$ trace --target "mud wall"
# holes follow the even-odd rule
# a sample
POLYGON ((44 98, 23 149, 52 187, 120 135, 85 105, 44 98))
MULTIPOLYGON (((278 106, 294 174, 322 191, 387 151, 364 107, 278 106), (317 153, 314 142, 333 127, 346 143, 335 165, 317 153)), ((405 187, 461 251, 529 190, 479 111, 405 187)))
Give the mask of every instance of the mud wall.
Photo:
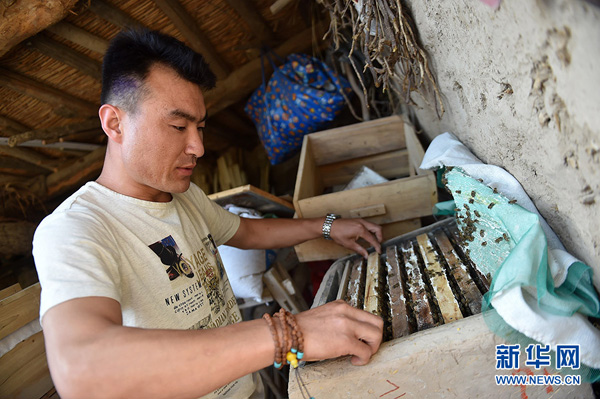
POLYGON ((441 2, 407 1, 418 30, 421 44, 429 55, 432 69, 443 97, 446 112, 439 120, 434 110, 416 96, 417 104, 411 110, 429 139, 446 131, 452 132, 484 162, 500 166, 517 178, 570 253, 594 268, 595 287, 600 290, 600 111, 600 7, 582 0, 535 0, 503 1, 497 10, 477 0, 460 0, 441 2))

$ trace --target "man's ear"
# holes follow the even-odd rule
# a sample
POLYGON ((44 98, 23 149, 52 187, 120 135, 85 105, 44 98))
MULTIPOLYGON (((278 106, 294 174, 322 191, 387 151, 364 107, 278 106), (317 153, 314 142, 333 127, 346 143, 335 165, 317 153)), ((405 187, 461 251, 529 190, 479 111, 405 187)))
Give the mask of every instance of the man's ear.
POLYGON ((122 117, 123 116, 121 110, 117 107, 109 104, 105 104, 100 107, 99 112, 99 117, 101 121, 102 128, 108 137, 112 140, 118 143, 122 143, 122 133, 121 129, 122 117))

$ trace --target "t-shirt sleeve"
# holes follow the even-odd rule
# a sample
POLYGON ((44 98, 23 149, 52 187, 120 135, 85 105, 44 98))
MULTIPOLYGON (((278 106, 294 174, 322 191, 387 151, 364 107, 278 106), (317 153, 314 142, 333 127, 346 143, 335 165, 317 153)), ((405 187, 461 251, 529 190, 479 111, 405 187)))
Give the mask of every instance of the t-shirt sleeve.
POLYGON ((196 196, 202 211, 207 226, 217 246, 224 244, 232 238, 239 228, 240 222, 240 217, 230 212, 229 212, 213 201, 209 199, 206 195, 200 188, 193 184, 189 187, 191 187, 195 196, 196 196))
POLYGON ((78 212, 61 212, 51 215, 42 221, 36 230, 33 241, 33 255, 41 286, 40 320, 51 307, 72 299, 93 296, 109 297, 120 302, 120 278, 118 270, 118 255, 115 250, 114 240, 100 222, 85 214, 78 212))

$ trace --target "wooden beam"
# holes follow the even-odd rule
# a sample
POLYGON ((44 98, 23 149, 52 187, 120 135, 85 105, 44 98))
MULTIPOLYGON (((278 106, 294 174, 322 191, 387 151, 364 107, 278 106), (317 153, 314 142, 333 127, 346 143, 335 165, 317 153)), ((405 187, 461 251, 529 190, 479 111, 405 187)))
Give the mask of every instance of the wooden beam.
POLYGON ((25 148, 13 148, 4 146, 0 146, 0 154, 6 155, 25 161, 34 165, 36 165, 53 172, 57 171, 56 165, 52 164, 51 159, 33 150, 25 148))
POLYGON ((138 26, 142 26, 141 22, 138 21, 130 16, 119 9, 101 0, 92 0, 88 9, 103 19, 121 28, 132 28, 138 26))
POLYGON ((271 29, 256 8, 251 5, 247 0, 226 0, 229 5, 243 18, 250 28, 252 34, 256 36, 261 42, 271 45, 275 42, 275 38, 271 29))
POLYGON ((208 39, 200 29, 192 15, 183 7, 179 1, 175 0, 153 0, 156 5, 167 15, 174 25, 190 43, 190 47, 199 53, 203 55, 218 79, 223 79, 230 73, 230 68, 222 59, 208 39))
POLYGON ((92 118, 79 122, 63 126, 52 127, 43 129, 31 130, 12 136, 8 139, 8 144, 10 147, 14 147, 22 143, 35 139, 46 140, 58 139, 72 134, 93 129, 97 129, 101 127, 98 117, 92 117, 92 118))
POLYGON ((34 48, 40 52, 54 59, 62 62, 74 68, 99 81, 101 80, 101 64, 94 60, 65 45, 47 37, 42 34, 38 34, 25 42, 26 45, 34 48))
POLYGON ((24 131, 29 130, 29 127, 19 122, 5 116, 0 115, 0 132, 4 133, 8 133, 8 135, 13 135, 24 131))
POLYGON ((47 173, 47 170, 41 167, 26 161, 8 156, 2 156, 0 159, 0 174, 8 174, 22 176, 32 176, 47 173))
POLYGON ((92 115, 97 113, 99 106, 73 96, 55 88, 46 85, 40 82, 7 69, 0 67, 0 85, 11 89, 28 96, 33 97, 50 104, 55 107, 61 105, 70 109, 81 113, 85 115, 92 115))
POLYGON ((103 146, 54 173, 46 177, 46 191, 47 197, 51 198, 65 193, 79 186, 88 179, 99 173, 103 166, 106 149, 107 147, 103 146))
POLYGON ((0 57, 7 53, 13 47, 25 39, 39 32, 49 26, 59 21, 65 17, 70 9, 77 3, 77 0, 38 0, 16 1, 0 2, 0 40, 0 57))
MULTIPOLYGON (((261 59, 255 59, 231 73, 225 80, 217 82, 217 87, 205 93, 205 103, 209 113, 214 114, 241 100, 246 97, 259 86, 262 79, 261 72, 261 59)), ((291 53, 303 51, 311 47, 312 41, 312 28, 308 28, 290 39, 275 49, 274 51, 281 56, 286 56, 291 53)), ((317 37, 321 37, 326 31, 325 24, 320 24, 316 26, 317 37)), ((265 72, 270 72, 270 65, 266 65, 265 72)), ((322 41, 318 44, 324 47, 327 43, 322 41)))
POLYGON ((108 47, 109 43, 108 41, 74 25, 65 21, 62 21, 47 28, 46 30, 85 48, 100 54, 104 54, 108 47))

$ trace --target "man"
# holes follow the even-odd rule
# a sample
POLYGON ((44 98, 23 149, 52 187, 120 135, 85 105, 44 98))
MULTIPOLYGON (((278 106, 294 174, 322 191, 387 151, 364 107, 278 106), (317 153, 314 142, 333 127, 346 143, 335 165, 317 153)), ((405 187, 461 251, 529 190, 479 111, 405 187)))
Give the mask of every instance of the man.
MULTIPOLYGON (((320 236, 325 219, 241 219, 211 202, 198 187, 189 182, 197 159, 203 155, 203 131, 207 115, 201 90, 214 87, 214 77, 200 56, 172 37, 146 30, 124 32, 115 37, 104 59, 102 103, 98 114, 109 139, 104 167, 99 178, 79 189, 40 224, 34 238, 34 255, 42 288, 41 316, 50 371, 60 396, 64 398, 171 397, 249 398, 256 388, 251 374, 273 363, 275 343, 265 320, 242 321, 217 250, 217 245, 226 244, 241 248, 280 248, 320 236)), ((383 321, 378 317, 337 302, 296 315, 297 323, 304 336, 304 360, 316 360, 351 354, 353 364, 365 364, 380 345, 383 321)), ((330 234, 334 241, 367 255, 355 241, 361 237, 380 250, 381 227, 359 219, 333 221, 330 234)))

